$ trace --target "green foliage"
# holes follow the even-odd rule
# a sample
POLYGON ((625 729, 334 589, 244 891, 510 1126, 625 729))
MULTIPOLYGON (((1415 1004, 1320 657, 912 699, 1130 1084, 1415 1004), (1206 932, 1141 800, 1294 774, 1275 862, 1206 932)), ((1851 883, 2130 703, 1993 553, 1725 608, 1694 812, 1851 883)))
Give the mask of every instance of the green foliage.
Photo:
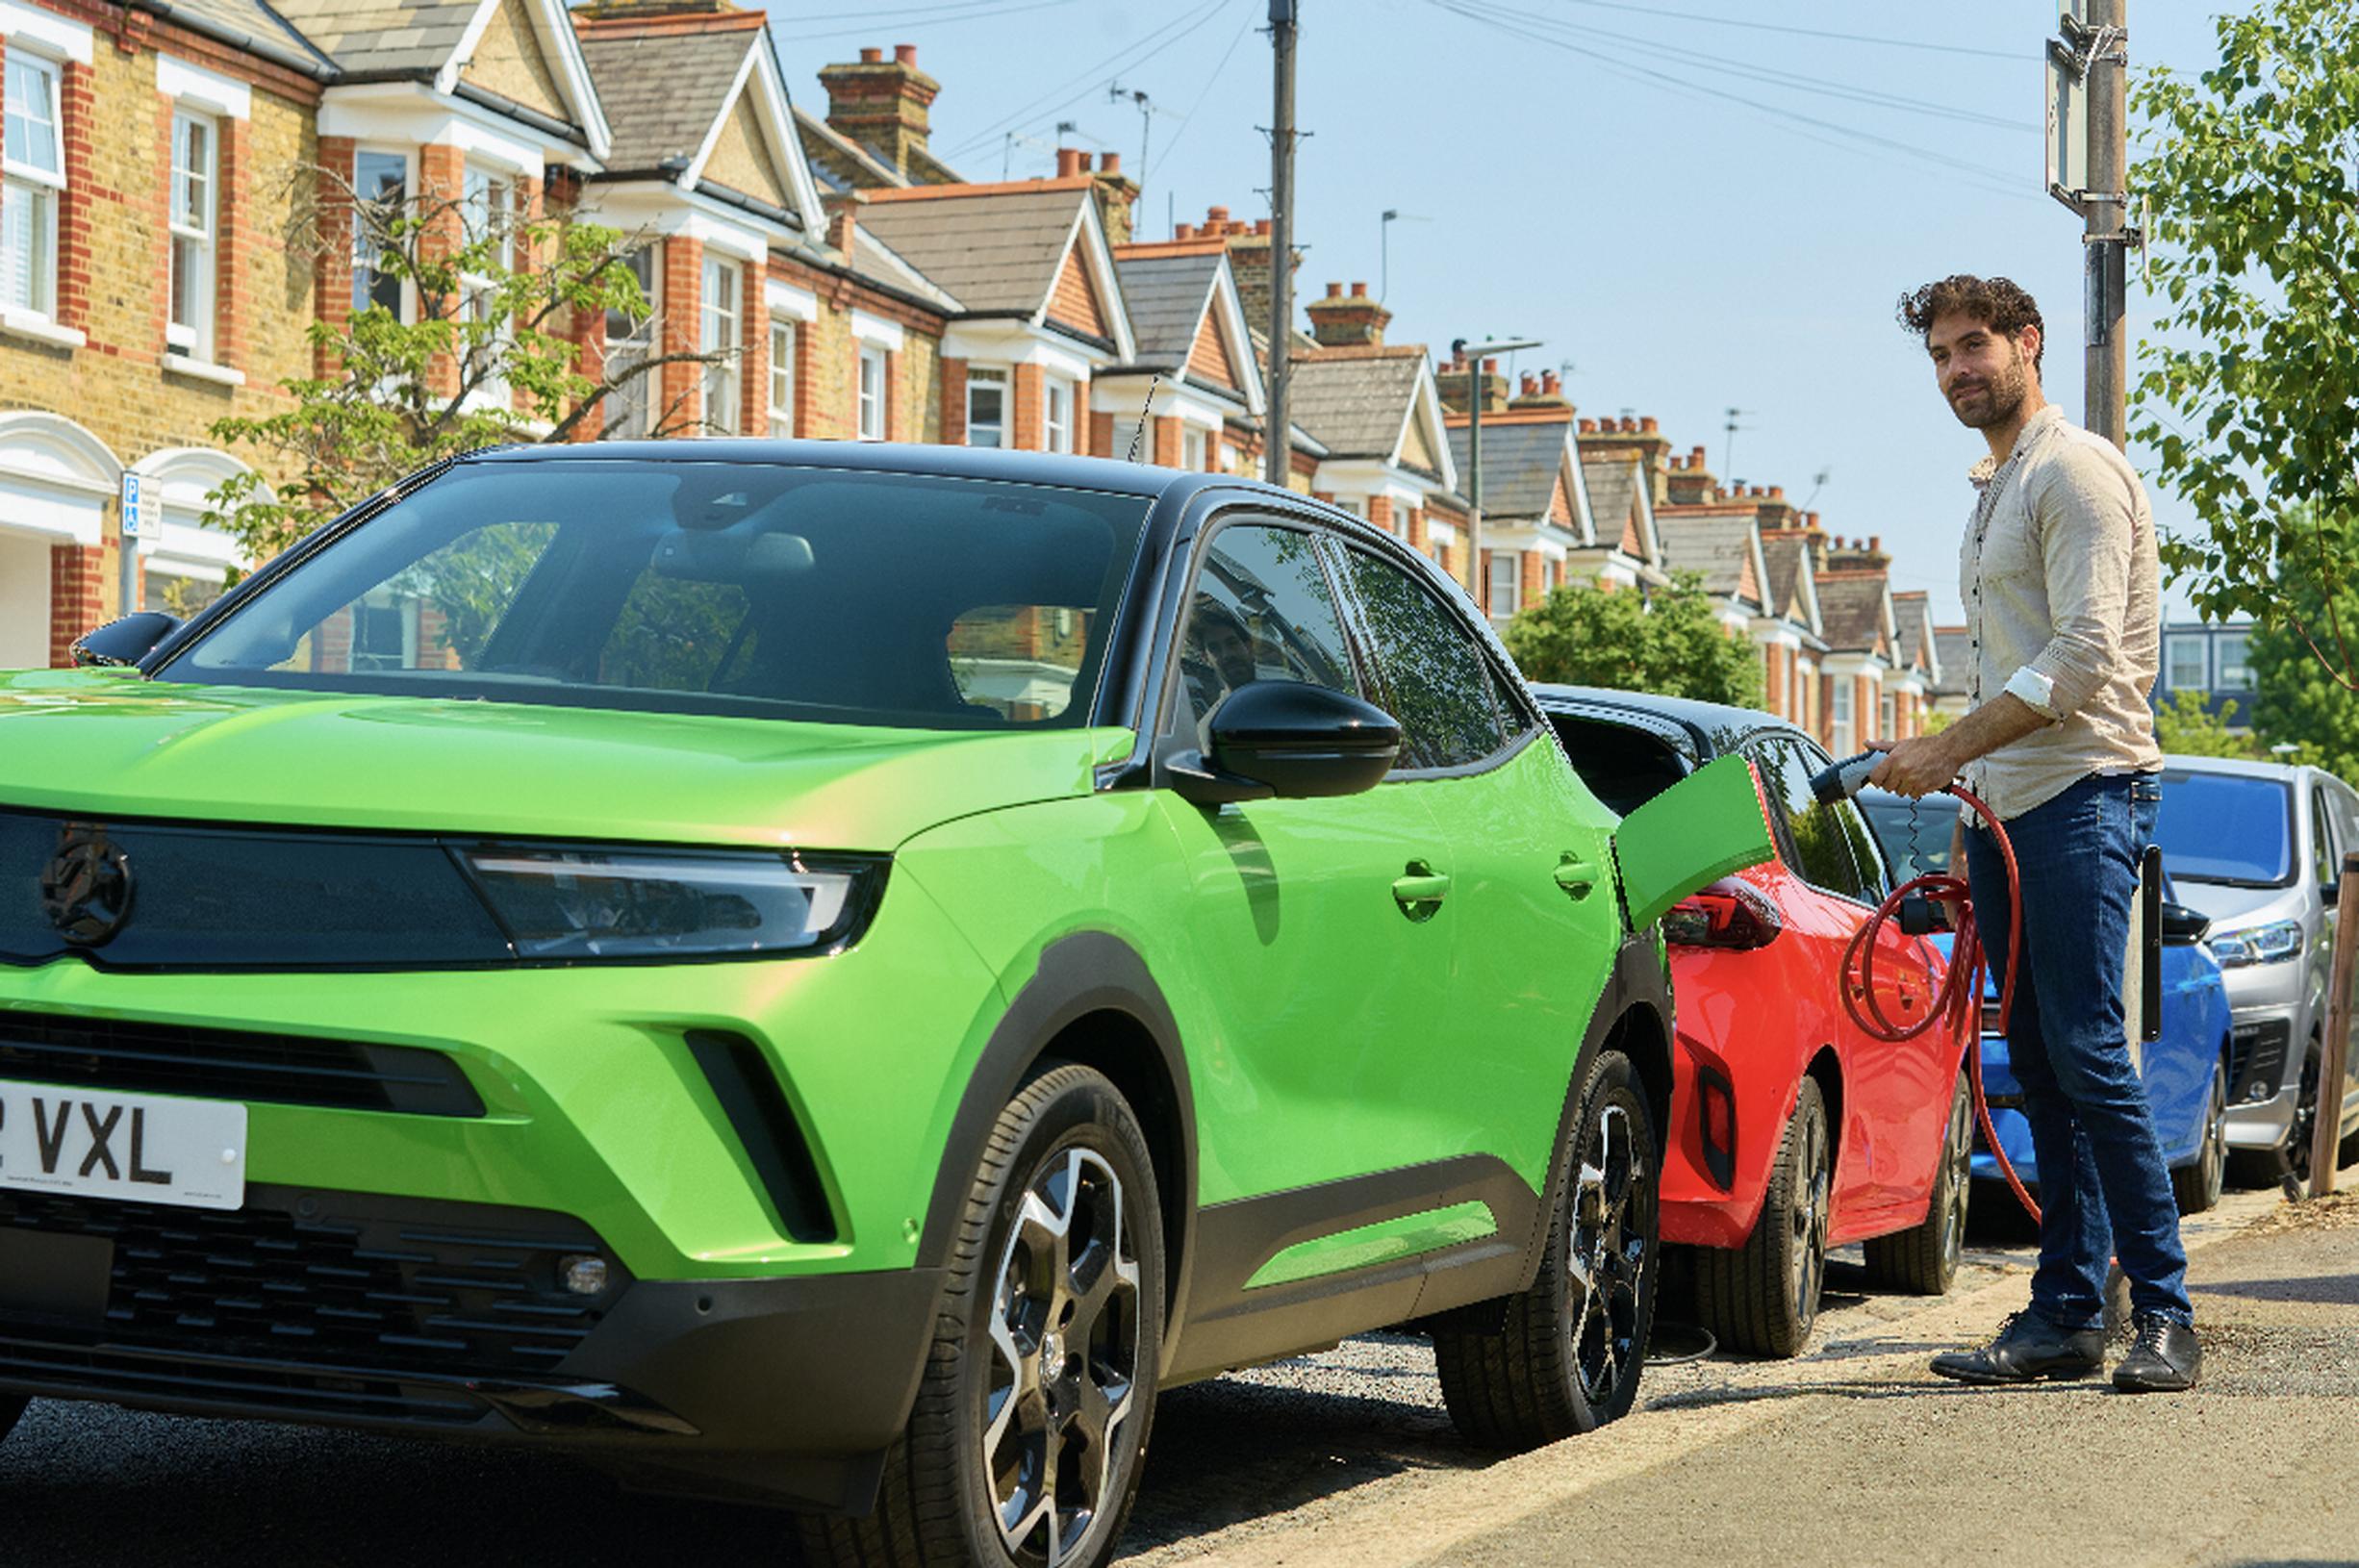
POLYGON ((610 228, 490 211, 462 199, 434 195, 340 202, 303 218, 299 238, 318 251, 352 245, 378 278, 406 285, 410 320, 373 303, 340 323, 317 319, 308 330, 310 343, 333 373, 284 380, 293 406, 263 417, 227 417, 211 427, 216 440, 252 448, 258 471, 237 475, 211 493, 206 521, 237 536, 254 560, 266 559, 319 524, 434 461, 495 445, 568 440, 601 397, 673 360, 721 356, 636 354, 596 378, 584 371, 571 327, 613 312, 637 326, 651 311, 628 262, 636 241, 610 228))
POLYGON ((1746 639, 1728 635, 1696 573, 1676 573, 1672 586, 1644 594, 1627 588, 1609 591, 1587 585, 1560 587, 1516 615, 1503 633, 1506 645, 1531 681, 1600 686, 1752 707, 1762 701, 1763 680, 1760 654, 1746 639))
MULTIPOLYGON (((2326 620, 2327 592, 2316 578, 2289 578, 2280 588, 2292 610, 2277 625, 2257 627, 2249 639, 2246 653, 2255 690, 2253 723, 2265 742, 2296 744, 2301 748, 2286 760, 2322 765, 2347 781, 2359 782, 2359 702, 2320 659, 2296 625, 2317 625, 2326 620)), ((2346 574, 2336 589, 2336 617, 2346 628, 2359 627, 2359 587, 2346 574)), ((2343 649, 2329 645, 2328 654, 2341 658, 2343 649)))
POLYGON ((2239 708, 2233 701, 2225 702, 2218 715, 2208 710, 2200 694, 2182 690, 2170 692, 2153 706, 2157 743, 2169 754, 2262 760, 2268 756, 2259 739, 2249 731, 2238 732, 2231 729, 2239 708))
POLYGON ((2245 613, 2266 623, 2287 619, 2336 684, 2359 691, 2359 670, 2331 629, 2313 626, 2280 590, 2287 582, 2346 582, 2359 544, 2359 194, 2353 184, 2353 146, 2359 139, 2359 0, 2261 0, 2245 14, 2217 17, 2220 63, 2194 79, 2158 69, 2138 80, 2131 96, 2146 156, 2135 167, 2131 187, 2150 202, 2157 340, 2142 346, 2147 367, 2136 384, 2134 436, 2160 451, 2160 481, 2195 510, 2203 534, 2163 542, 2164 564, 2208 620, 2245 613))

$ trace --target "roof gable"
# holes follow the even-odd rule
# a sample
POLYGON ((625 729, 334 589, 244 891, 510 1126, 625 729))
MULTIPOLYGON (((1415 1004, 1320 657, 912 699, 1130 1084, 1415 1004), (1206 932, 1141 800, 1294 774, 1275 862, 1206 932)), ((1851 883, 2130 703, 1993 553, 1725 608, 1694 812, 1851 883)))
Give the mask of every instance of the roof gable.
POLYGON ((743 116, 744 149, 762 159, 769 179, 791 198, 777 204, 796 214, 807 233, 824 229, 824 216, 794 122, 765 24, 756 30, 728 93, 693 160, 678 181, 684 189, 693 190, 711 173, 716 183, 736 189, 712 163, 744 107, 752 113, 743 116))
POLYGON ((760 126, 751 99, 742 91, 734 108, 725 115, 703 167, 700 184, 715 184, 792 211, 796 206, 794 195, 777 168, 760 126))
POLYGON ((1106 317, 1085 262, 1082 247, 1068 247, 1046 310, 1046 319, 1101 339, 1111 338, 1106 317))
POLYGON ((460 67, 461 78, 520 105, 560 119, 572 119, 560 85, 523 10, 522 0, 495 0, 486 11, 487 22, 470 55, 460 67))

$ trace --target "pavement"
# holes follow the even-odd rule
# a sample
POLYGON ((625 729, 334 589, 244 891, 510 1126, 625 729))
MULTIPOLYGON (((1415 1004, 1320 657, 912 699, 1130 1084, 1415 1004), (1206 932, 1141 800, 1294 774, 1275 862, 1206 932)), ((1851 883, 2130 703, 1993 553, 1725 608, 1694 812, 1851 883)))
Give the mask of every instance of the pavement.
MULTIPOLYGON (((2118 1564, 2359 1563, 2359 1194, 2295 1210, 2264 1192, 2239 1195, 2187 1227, 2207 1358, 2204 1385, 2189 1397, 2130 1399, 2100 1383, 1968 1391, 1929 1378, 1931 1352, 1985 1336, 2024 1298, 2027 1230, 1980 1226, 1958 1289, 1936 1301, 1864 1294, 1857 1264, 1836 1263, 1813 1350, 1790 1363, 1724 1357, 1650 1368, 1633 1415, 1598 1432, 1510 1459, 1471 1452, 1449 1427, 1424 1339, 1393 1333, 1171 1392, 1162 1403, 1146 1483, 1125 1541, 1125 1564, 1470 1568, 1473 1564, 1997 1562, 2088 1558, 2118 1564)), ((44 1401, 0 1449, 0 1568, 436 1562, 438 1568, 791 1561, 783 1521, 765 1511, 633 1496, 587 1467, 536 1450, 476 1448, 260 1423, 175 1419, 44 1401)))
POLYGON ((2273 1193, 2240 1193, 2185 1227, 2207 1367, 2198 1390, 2182 1397, 2120 1396, 2106 1381, 1973 1390, 1930 1377, 1932 1353, 1985 1337, 2026 1297, 2028 1226, 2005 1227, 2010 1247, 1976 1249, 1951 1295, 1932 1300, 1858 1295, 1857 1267, 1837 1263, 1812 1350, 1787 1363, 1724 1356, 1648 1370, 1636 1411, 1612 1427, 1522 1456, 1487 1461, 1455 1441, 1422 1343, 1398 1335, 1352 1341, 1329 1353, 1174 1392, 1163 1404, 1149 1479, 1127 1542, 1133 1567, 1248 1568, 1340 1563, 1361 1568, 1628 1563, 1991 1564, 2083 1560, 2127 1565, 2359 1563, 2359 1193, 2294 1211, 2273 1193), (1325 1411, 1287 1396, 1295 1388, 1330 1394, 1325 1411))

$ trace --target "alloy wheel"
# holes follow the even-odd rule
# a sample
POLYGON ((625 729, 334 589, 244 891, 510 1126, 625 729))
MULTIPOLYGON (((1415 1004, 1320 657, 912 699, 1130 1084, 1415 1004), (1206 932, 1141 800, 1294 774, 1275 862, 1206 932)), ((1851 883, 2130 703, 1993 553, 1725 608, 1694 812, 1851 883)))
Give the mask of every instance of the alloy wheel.
POLYGON ((2289 1173, 2297 1183, 2307 1183, 2310 1175, 2319 1112, 2321 1068, 2319 1048, 2314 1041, 2306 1052, 2299 1080, 2299 1089, 2285 1148, 2285 1156, 2289 1173))
POLYGON ((982 1458, 1003 1544, 1017 1561, 1055 1568, 1078 1553, 1104 1510, 1118 1506, 1113 1472, 1119 1431, 1131 1414, 1140 1346, 1139 1270, 1122 1181, 1108 1162, 1087 1149, 1073 1148, 1047 1162, 1027 1188, 1000 1264, 990 1309, 989 1337, 995 1353, 983 1395, 982 1458))
POLYGON ((1942 1153, 1948 1184, 1948 1195, 1941 1237, 1941 1250, 1944 1277, 1955 1271, 1961 1261, 1970 1199, 1973 1114, 1970 1100, 1962 1089, 1954 1095, 1948 1136, 1942 1153))
POLYGON ((2224 1184, 2226 1159, 2225 1129, 2226 1097, 2225 1068, 2216 1068, 2208 1109, 2203 1155, 2205 1192, 2217 1195, 2224 1184))
POLYGON ((1826 1129, 1822 1118, 1813 1117, 1803 1123, 1802 1169, 1805 1174, 1805 1186, 1792 1210, 1789 1277, 1797 1323, 1807 1327, 1814 1318, 1823 1275, 1831 1215, 1831 1175, 1826 1129))
POLYGON ((1639 1373, 1644 1350, 1638 1342, 1654 1190, 1646 1166, 1647 1154, 1624 1107, 1611 1102, 1602 1104, 1582 1144, 1566 1240, 1567 1310, 1572 1358, 1584 1395, 1595 1408, 1610 1408, 1623 1380, 1639 1373))

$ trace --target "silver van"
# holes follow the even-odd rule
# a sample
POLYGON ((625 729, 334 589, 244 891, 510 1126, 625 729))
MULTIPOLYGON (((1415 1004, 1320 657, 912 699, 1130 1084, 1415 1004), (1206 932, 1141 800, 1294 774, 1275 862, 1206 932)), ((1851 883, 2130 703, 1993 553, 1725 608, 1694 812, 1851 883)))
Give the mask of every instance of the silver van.
MULTIPOLYGON (((2359 847, 2359 793, 2321 769, 2173 754, 2166 757, 2163 802, 2156 836, 2181 898, 2212 919, 2208 942, 2223 971, 2233 1016, 2226 1139, 2237 1176, 2247 1181, 2271 1182, 2287 1172, 2306 1179, 2316 1129, 2339 873, 2344 851, 2359 847)), ((2359 1075, 2347 1071, 2333 1136, 2343 1141, 2341 1164, 2359 1154, 2359 1075)), ((2359 1051, 2346 1048, 2346 1063, 2359 1067, 2359 1051)))

